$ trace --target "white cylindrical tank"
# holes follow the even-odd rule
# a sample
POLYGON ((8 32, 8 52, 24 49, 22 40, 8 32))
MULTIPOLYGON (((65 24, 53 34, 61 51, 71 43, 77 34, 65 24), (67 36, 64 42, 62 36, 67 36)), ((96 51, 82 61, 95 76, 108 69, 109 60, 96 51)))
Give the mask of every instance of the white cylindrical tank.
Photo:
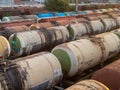
MULTIPOLYGON (((43 90, 52 88, 53 86, 59 83, 62 79, 62 73, 61 66, 58 60, 53 54, 47 52, 44 52, 40 53, 29 56, 22 58, 17 59, 14 61, 11 62, 14 63, 17 67, 9 69, 7 72, 7 76, 11 83, 12 83, 12 88, 13 86, 14 90, 43 90), (17 72, 17 76, 16 74, 17 72), (20 86, 21 84, 21 88, 20 86), (20 83, 17 83, 18 82, 20 83)), ((12 65, 11 66, 12 68, 12 65)))
POLYGON ((31 20, 35 22, 37 22, 38 18, 37 15, 22 15, 24 16, 20 15, 22 16, 13 16, 3 17, 2 20, 4 22, 10 22, 14 21, 27 20, 31 20))
POLYGON ((91 25, 93 30, 92 33, 92 34, 96 34, 103 33, 105 28, 104 27, 103 23, 99 20, 93 20, 95 21, 90 21, 90 25, 91 25))
POLYGON ((30 31, 15 33, 10 36, 9 41, 10 44, 12 49, 12 55, 17 56, 27 55, 38 52, 42 50, 47 48, 51 48, 56 45, 60 44, 64 42, 67 42, 69 39, 69 33, 66 27, 64 26, 55 26, 57 27, 52 27, 47 29, 43 29, 30 31))
POLYGON ((0 59, 6 58, 10 56, 11 50, 10 45, 8 41, 5 37, 1 36, 0 37, 0 59))
POLYGON ((98 40, 94 41, 87 39, 82 39, 78 40, 71 42, 59 45, 55 47, 52 51, 53 54, 57 57, 61 64, 63 71, 64 75, 67 76, 71 77, 79 72, 79 73, 89 68, 94 66, 99 63, 100 63, 103 56, 102 55, 102 51, 100 45, 99 47, 99 43, 97 43, 97 41, 98 40))
POLYGON ((21 32, 14 34, 11 35, 9 39, 10 44, 13 52, 11 53, 15 56, 19 56, 29 54, 33 51, 37 51, 35 52, 40 51, 41 47, 41 42, 42 44, 41 40, 42 41, 40 36, 38 32, 36 31, 27 31, 25 32, 21 32))
POLYGON ((85 80, 81 81, 77 83, 66 89, 64 90, 109 90, 109 88, 100 82, 99 82, 95 80, 85 80))
POLYGON ((106 54, 105 52, 106 57, 105 55, 106 59, 107 59, 112 57, 116 55, 117 53, 118 55, 118 53, 120 49, 119 50, 120 44, 120 40, 118 36, 113 33, 109 32, 107 33, 105 33, 94 36, 98 38, 103 42, 103 45, 104 43, 106 54))
POLYGON ((105 32, 108 31, 115 29, 117 27, 117 23, 114 19, 108 18, 104 19, 102 19, 102 23, 104 24, 105 28, 105 32))
POLYGON ((68 29, 70 34, 70 39, 73 40, 79 39, 81 36, 86 35, 87 35, 89 31, 87 29, 85 24, 83 23, 78 23, 76 24, 72 24, 68 25, 68 29))
POLYGON ((120 49, 119 47, 120 47, 119 37, 116 34, 112 33, 103 33, 105 34, 101 34, 94 36, 96 37, 86 39, 82 39, 67 43, 62 44, 55 47, 52 51, 53 54, 57 57, 61 64, 63 71, 64 75, 70 77, 71 77, 86 70, 95 66, 98 64, 99 64, 112 57, 118 54, 120 49))
MULTIPOLYGON (((59 31, 58 35, 57 33, 56 36, 59 35, 60 35, 59 33, 61 32, 61 35, 63 36, 57 37, 61 39, 62 38, 63 38, 62 41, 62 43, 68 41, 69 39, 69 34, 68 29, 64 26, 54 26, 56 27, 51 27, 47 29, 50 30, 48 29, 52 30, 59 31)), ((57 41, 57 40, 56 39, 56 41, 57 41)))

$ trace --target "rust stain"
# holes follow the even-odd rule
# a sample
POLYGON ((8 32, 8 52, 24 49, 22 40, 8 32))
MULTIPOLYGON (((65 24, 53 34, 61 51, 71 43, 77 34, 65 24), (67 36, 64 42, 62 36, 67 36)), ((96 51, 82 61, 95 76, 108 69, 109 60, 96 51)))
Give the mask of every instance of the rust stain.
POLYGON ((119 90, 120 88, 120 60, 119 60, 117 61, 116 61, 109 65, 99 70, 93 75, 92 79, 98 80, 99 81, 108 86, 109 89, 110 87, 110 90, 119 90))

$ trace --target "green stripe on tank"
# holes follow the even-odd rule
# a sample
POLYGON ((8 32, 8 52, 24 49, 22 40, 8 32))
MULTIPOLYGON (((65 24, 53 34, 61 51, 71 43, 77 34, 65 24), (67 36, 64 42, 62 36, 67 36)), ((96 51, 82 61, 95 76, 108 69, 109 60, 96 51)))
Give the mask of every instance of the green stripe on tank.
POLYGON ((66 28, 69 30, 70 40, 72 40, 74 36, 74 34, 75 34, 73 29, 69 26, 66 28))
POLYGON ((120 40, 120 33, 115 33, 119 38, 120 40))
POLYGON ((71 68, 71 61, 69 56, 65 51, 60 49, 57 49, 52 52, 56 57, 57 57, 60 62, 62 69, 62 70, 64 74, 68 74, 71 68))
POLYGON ((9 42, 13 51, 17 53, 21 52, 20 51, 21 46, 20 41, 17 36, 13 42, 13 37, 10 37, 9 40, 9 42))
POLYGON ((102 19, 101 21, 102 25, 103 23, 104 29, 106 29, 106 24, 102 19))

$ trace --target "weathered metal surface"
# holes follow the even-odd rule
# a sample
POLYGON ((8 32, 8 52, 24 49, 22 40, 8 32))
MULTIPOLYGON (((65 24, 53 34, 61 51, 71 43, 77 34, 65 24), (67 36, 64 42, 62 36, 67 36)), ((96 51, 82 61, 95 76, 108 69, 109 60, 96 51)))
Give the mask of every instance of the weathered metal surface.
POLYGON ((95 14, 91 15, 83 16, 85 18, 90 21, 97 20, 99 20, 99 17, 95 14))
POLYGON ((29 27, 28 27, 24 25, 20 26, 16 26, 8 27, 1 28, 0 35, 4 36, 8 39, 10 36, 11 35, 14 33, 26 31, 29 31, 30 30, 29 27))
POLYGON ((37 19, 38 21, 38 16, 36 15, 24 15, 23 17, 24 19, 28 19, 29 21, 29 19, 37 23, 38 22, 37 19))
POLYGON ((82 36, 88 35, 92 35, 101 33, 105 32, 105 27, 103 23, 99 20, 87 21, 79 21, 79 18, 76 23, 77 24, 69 24, 67 27, 69 31, 70 35, 70 39, 73 40, 78 39, 82 36))
MULTIPOLYGON (((55 26, 61 26, 59 25, 65 26, 69 24, 73 24, 82 22, 83 21, 87 21, 83 18, 79 18, 75 19, 67 19, 63 20, 65 19, 57 20, 51 20, 50 23, 51 23, 55 26)), ((49 22, 44 22, 42 26, 43 26, 49 22)), ((52 27, 50 26, 45 26, 48 27, 52 27)), ((39 24, 41 24, 40 22, 39 24)))
POLYGON ((100 10, 96 10, 98 9, 94 10, 94 12, 98 14, 102 14, 102 11, 100 10))
MULTIPOLYGON (((109 88, 100 82, 93 80, 83 80, 85 81, 81 81, 77 83, 66 89, 64 90, 109 90, 109 88)), ((111 90, 111 89, 110 88, 110 90, 111 90)))
POLYGON ((78 23, 88 21, 88 20, 82 17, 81 18, 77 18, 76 20, 78 23))
MULTIPOLYGON (((40 53, 29 56, 17 59, 12 62, 13 65, 10 65, 9 68, 11 68, 6 71, 8 72, 5 72, 5 76, 10 83, 6 82, 9 84, 3 84, 2 88, 3 87, 10 87, 14 90, 30 90, 28 89, 35 90, 43 90, 53 88, 51 87, 57 84, 60 83, 61 79, 62 81, 62 72, 60 64, 57 58, 52 54, 48 52, 43 52, 41 53, 40 53)), ((6 80, 5 78, 4 80, 6 80)))
POLYGON ((70 77, 78 73, 80 73, 85 70, 97 64, 98 62, 99 64, 102 57, 102 52, 100 47, 98 43, 97 44, 97 40, 96 43, 91 41, 91 40, 86 39, 82 39, 80 40, 75 41, 68 43, 64 43, 66 44, 59 45, 52 50, 52 53, 58 58, 61 63, 62 68, 63 70, 63 72, 66 78, 66 76, 70 77))
POLYGON ((86 27, 85 23, 78 23, 76 24, 71 24, 67 26, 69 27, 67 27, 69 31, 70 35, 70 39, 73 40, 79 39, 81 36, 89 34, 88 31, 89 33, 87 26, 86 27))
POLYGON ((30 27, 31 30, 40 29, 41 27, 50 28, 48 27, 59 26, 67 26, 65 25, 77 23, 77 20, 71 20, 73 19, 69 20, 60 20, 47 22, 35 24, 32 24, 30 27))
POLYGON ((52 51, 52 52, 59 60, 61 64, 63 71, 63 72, 65 76, 66 78, 66 76, 71 77, 88 69, 89 68, 91 68, 97 65, 98 64, 102 63, 108 59, 112 57, 113 57, 119 53, 119 45, 120 45, 119 41, 119 37, 116 35, 112 33, 106 33, 104 34, 96 35, 96 36, 90 39, 91 38, 86 39, 82 39, 67 43, 56 46, 52 51))
POLYGON ((36 32, 38 31, 26 31, 28 32, 23 32, 12 34, 9 39, 11 46, 13 52, 11 53, 15 56, 19 56, 29 54, 33 51, 31 50, 35 50, 36 52, 40 51, 41 45, 41 39, 38 33, 36 32))
POLYGON ((11 45, 12 49, 13 52, 11 53, 15 56, 29 55, 29 54, 33 53, 38 52, 46 48, 50 48, 56 45, 60 44, 64 42, 67 42, 69 39, 69 33, 66 27, 62 26, 57 26, 55 27, 51 27, 47 29, 43 28, 44 29, 30 31, 15 33, 14 34, 10 36, 9 41, 11 45))
POLYGON ((69 20, 60 20, 55 22, 59 23, 61 25, 65 26, 69 24, 70 23, 72 22, 69 20))
POLYGON ((113 33, 112 33, 108 32, 110 33, 105 33, 94 36, 98 38, 101 40, 102 40, 103 43, 105 47, 105 51, 104 56, 105 54, 106 59, 108 59, 112 57, 113 57, 119 53, 120 49, 119 48, 120 44, 119 40, 120 41, 119 37, 113 33))
POLYGON ((64 16, 66 17, 57 17, 49 18, 39 19, 38 21, 39 23, 43 22, 47 22, 60 20, 68 20, 75 19, 75 16, 66 16, 68 17, 64 16))
POLYGON ((0 37, 0 60, 1 60, 10 56, 11 50, 10 45, 8 41, 5 37, 1 36, 0 37))
POLYGON ((109 15, 103 14, 98 17, 100 18, 110 18, 109 15))
POLYGON ((101 18, 102 22, 103 23, 105 27, 105 31, 109 31, 117 28, 117 21, 116 23, 115 19, 109 18, 103 19, 105 18, 101 18))
POLYGON ((10 16, 8 17, 3 17, 2 20, 4 22, 9 22, 16 21, 23 20, 23 17, 17 16, 10 16))
POLYGON ((119 12, 119 9, 117 8, 113 8, 114 11, 119 12))
POLYGON ((0 23, 0 28, 3 27, 8 27, 15 26, 26 25, 30 26, 28 25, 34 24, 34 22, 30 20, 26 20, 22 21, 18 21, 10 22, 2 23, 4 22, 0 23))
POLYGON ((110 32, 115 33, 120 39, 120 29, 117 29, 110 32))
POLYGON ((92 79, 102 82, 104 84, 109 88, 111 89, 109 90, 119 90, 120 88, 120 80, 119 82, 120 78, 120 60, 119 60, 117 61, 116 61, 109 65, 101 69, 94 73, 94 76, 93 74, 92 79))
POLYGON ((94 21, 90 21, 90 25, 92 26, 92 31, 93 29, 92 34, 97 34, 105 32, 104 30, 105 28, 101 21, 99 20, 92 20, 94 21))
MULTIPOLYGON (((57 39, 55 41, 63 40, 61 42, 58 42, 60 44, 60 43, 63 43, 69 40, 69 33, 67 29, 65 26, 56 26, 56 27, 50 27, 50 28, 48 28, 48 30, 54 30, 55 31, 54 33, 56 34, 55 36, 56 36, 57 39), (60 35, 61 32, 61 35, 60 35), (58 33, 57 32, 58 32, 58 33), (60 36, 59 35, 60 35, 60 36)), ((57 43, 57 42, 56 43, 57 43)))
POLYGON ((109 12, 113 12, 113 9, 112 8, 108 8, 107 11, 109 12))
POLYGON ((118 13, 110 13, 112 14, 109 13, 110 16, 116 21, 117 25, 117 27, 120 27, 120 18, 118 13))
POLYGON ((52 27, 55 25, 50 22, 44 22, 44 23, 32 24, 30 27, 31 30, 34 30, 39 29, 43 27, 45 28, 52 27))
POLYGON ((107 12, 107 9, 102 9, 100 10, 104 13, 107 12))
POLYGON ((38 17, 35 15, 22 15, 20 16, 15 16, 3 17, 2 20, 4 22, 8 22, 17 21, 26 20, 30 20, 36 22, 37 22, 38 17))

